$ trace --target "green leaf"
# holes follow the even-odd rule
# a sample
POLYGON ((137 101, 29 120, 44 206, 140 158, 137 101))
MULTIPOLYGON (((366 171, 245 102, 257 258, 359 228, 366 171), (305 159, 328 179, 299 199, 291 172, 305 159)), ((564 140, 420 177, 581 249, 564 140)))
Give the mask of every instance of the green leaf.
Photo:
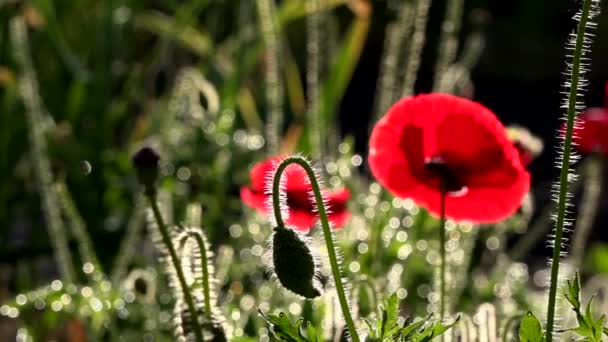
POLYGON ((407 338, 409 338, 413 335, 421 328, 431 319, 432 315, 430 315, 425 318, 426 319, 422 319, 405 326, 401 332, 401 336, 407 340, 407 338))
POLYGON ((431 324, 426 326, 414 334, 409 338, 404 339, 405 342, 430 342, 454 326, 460 321, 460 316, 452 323, 446 326, 442 321, 437 321, 431 324))
POLYGON ((302 334, 301 326, 303 322, 303 319, 299 319, 294 323, 282 312, 278 315, 266 315, 259 310, 260 315, 271 325, 273 334, 282 341, 295 342, 321 342, 315 328, 308 324, 306 330, 308 334, 308 338, 302 334))
POLYGON ((575 311, 579 311, 581 306, 580 299, 580 276, 577 272, 572 280, 567 280, 567 288, 565 294, 564 294, 569 303, 574 307, 575 311))
POLYGON ((534 316, 532 312, 527 312, 523 318, 521 322, 519 333, 519 338, 521 342, 541 342, 545 341, 544 334, 542 329, 541 324, 538 319, 534 316))
POLYGON ((316 328, 309 322, 307 325, 307 327, 306 331, 308 336, 308 340, 311 341, 318 342, 322 342, 322 340, 318 333, 317 332, 316 328))
POLYGON ((392 294, 389 298, 385 299, 383 304, 382 319, 379 323, 382 323, 379 327, 380 334, 380 338, 383 339, 390 336, 390 331, 395 329, 393 328, 397 325, 398 313, 399 313, 398 306, 398 298, 396 294, 392 294))

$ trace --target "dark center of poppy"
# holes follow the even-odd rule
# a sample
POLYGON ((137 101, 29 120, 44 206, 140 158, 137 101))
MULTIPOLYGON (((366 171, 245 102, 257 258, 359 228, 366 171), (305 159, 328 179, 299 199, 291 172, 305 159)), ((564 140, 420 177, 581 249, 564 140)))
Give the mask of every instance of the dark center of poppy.
POLYGON ((460 193, 466 189, 466 186, 458 179, 457 175, 442 158, 438 157, 433 157, 426 161, 424 167, 426 172, 432 175, 433 177, 438 179, 440 183, 439 186, 442 191, 445 191, 450 194, 456 194, 460 193))

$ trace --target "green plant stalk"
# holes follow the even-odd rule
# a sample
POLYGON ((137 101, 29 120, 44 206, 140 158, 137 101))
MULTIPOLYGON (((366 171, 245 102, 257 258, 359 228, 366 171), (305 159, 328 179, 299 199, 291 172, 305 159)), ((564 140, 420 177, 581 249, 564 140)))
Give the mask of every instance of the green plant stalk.
POLYGON ((434 90, 437 90, 444 73, 454 61, 457 53, 459 43, 458 36, 460 31, 462 20, 463 4, 464 0, 449 0, 447 3, 445 20, 442 23, 442 29, 439 46, 438 56, 435 68, 435 73, 433 85, 434 90))
POLYGON ((78 212, 75 204, 64 182, 57 182, 54 187, 58 198, 59 205, 63 209, 65 216, 70 223, 72 230, 72 232, 78 243, 78 248, 83 262, 93 264, 94 270, 92 273, 93 280, 99 280, 103 275, 103 269, 97 258, 93 244, 87 231, 85 222, 78 212))
POLYGON ((46 118, 44 114, 44 106, 40 97, 36 75, 31 57, 26 25, 24 19, 20 16, 15 16, 10 23, 10 34, 15 60, 20 70, 19 83, 19 89, 25 108, 25 113, 28 126, 31 149, 30 153, 36 179, 38 184, 49 235, 62 280, 70 284, 76 279, 72 258, 69 249, 65 231, 62 220, 56 192, 53 188, 53 179, 46 141, 44 123, 46 118))
POLYGON ((197 234, 192 233, 188 235, 193 238, 194 238, 199 248, 200 253, 202 270, 202 274, 204 297, 205 314, 207 319, 210 321, 212 320, 212 311, 210 297, 210 292, 209 275, 207 253, 207 247, 201 236, 197 234))
POLYGON ((322 131, 319 126, 321 124, 320 119, 320 91, 319 86, 320 82, 321 62, 321 26, 323 13, 318 12, 318 8, 322 7, 322 0, 309 0, 306 7, 310 9, 311 14, 307 18, 307 64, 306 79, 308 94, 307 122, 309 134, 311 156, 316 159, 322 159, 322 131))
POLYGON ((135 206, 127 224, 126 232, 121 242, 118 254, 115 260, 114 266, 112 270, 111 279, 114 284, 120 282, 127 272, 127 268, 136 251, 133 247, 138 242, 141 230, 143 227, 143 221, 144 215, 143 211, 144 203, 145 203, 139 194, 135 198, 135 206))
POLYGON ((579 214, 576 221, 576 225, 572 239, 570 251, 570 256, 571 264, 576 268, 581 267, 585 253, 585 246, 593 227, 593 224, 598 212, 601 197, 602 181, 602 160, 598 153, 594 153, 589 156, 584 165, 583 170, 585 179, 583 196, 580 202, 580 206, 579 214))
POLYGON ((358 342, 360 341, 349 307, 341 275, 341 272, 334 243, 324 202, 318 181, 312 168, 308 162, 302 157, 293 156, 285 159, 280 163, 274 175, 272 189, 272 193, 273 209, 277 227, 280 229, 287 229, 282 219, 280 199, 281 183, 281 177, 286 167, 292 164, 296 164, 300 166, 304 169, 311 184, 324 234, 326 244, 330 261, 331 268, 339 301, 344 319, 353 342, 358 342))
MULTIPOLYGON (((380 119, 385 113, 392 103, 398 99, 399 94, 395 93, 398 88, 398 83, 397 79, 398 73, 400 53, 405 48, 403 43, 404 39, 408 36, 414 23, 420 24, 420 18, 413 19, 416 14, 413 3, 403 1, 398 14, 398 19, 387 26, 385 36, 386 36, 383 48, 383 54, 381 58, 380 74, 378 78, 377 89, 375 96, 374 111, 376 120, 380 119)), ((408 56, 408 67, 412 61, 408 56)), ((412 47, 408 50, 411 54, 412 47)))
POLYGON ((406 70, 402 86, 402 96, 413 96, 415 84, 418 72, 421 62, 421 58, 426 39, 426 31, 429 14, 429 10, 431 5, 431 0, 417 0, 414 22, 414 31, 412 35, 406 62, 406 70))
POLYGON ((444 319, 446 308, 446 253, 445 249, 446 239, 446 216, 445 212, 446 202, 446 192, 444 182, 442 182, 441 190, 440 209, 440 227, 439 231, 440 251, 440 295, 440 319, 444 319))
POLYGON ((266 100, 268 115, 266 121, 266 135, 268 143, 267 146, 268 153, 272 154, 277 153, 280 145, 282 134, 283 118, 282 114, 283 104, 283 89, 280 71, 281 65, 280 50, 281 52, 280 39, 276 11, 274 0, 261 0, 256 1, 260 25, 262 33, 264 45, 267 51, 265 72, 266 100))
POLYGON ((146 191, 146 195, 153 212, 163 242, 169 252, 170 258, 177 275, 179 281, 184 295, 184 299, 188 307, 190 314, 196 341, 199 342, 204 342, 200 325, 198 319, 197 313, 192 296, 190 292, 178 257, 161 214, 156 201, 156 197, 155 193, 146 191))
POLYGON ((563 152, 559 182, 558 207, 555 234, 555 240, 552 258, 551 275, 548 303, 546 331, 546 342, 552 342, 553 338, 555 309, 557 290, 559 269, 559 265, 565 220, 568 188, 569 184, 568 181, 573 134, 574 123, 576 115, 578 89, 581 70, 581 61, 583 54, 584 38, 591 6, 592 0, 585 0, 581 11, 580 20, 577 28, 575 46, 574 45, 570 85, 570 90, 568 99, 567 126, 564 142, 563 152))

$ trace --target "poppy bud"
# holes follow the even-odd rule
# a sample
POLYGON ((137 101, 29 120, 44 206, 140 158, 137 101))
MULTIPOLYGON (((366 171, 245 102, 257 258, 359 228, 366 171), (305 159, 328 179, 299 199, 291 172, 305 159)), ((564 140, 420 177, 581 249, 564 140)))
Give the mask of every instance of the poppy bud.
POLYGON ((147 194, 150 194, 154 192, 155 183, 159 175, 158 164, 160 158, 159 154, 153 149, 149 147, 144 147, 132 156, 132 162, 136 170, 139 182, 144 186, 147 194))
POLYGON ((321 284, 319 280, 318 264, 316 259, 308 245, 306 237, 292 228, 275 228, 272 238, 272 252, 273 270, 282 286, 291 291, 306 298, 312 299, 321 295, 321 284))

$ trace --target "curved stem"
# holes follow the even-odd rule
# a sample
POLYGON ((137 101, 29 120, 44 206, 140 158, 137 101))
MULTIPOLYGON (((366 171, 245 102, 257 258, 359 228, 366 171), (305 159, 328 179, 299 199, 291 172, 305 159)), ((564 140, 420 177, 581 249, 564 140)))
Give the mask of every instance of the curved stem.
POLYGON ((195 233, 191 233, 188 235, 192 238, 194 238, 199 248, 201 260, 203 289, 205 313, 207 319, 210 321, 212 320, 211 304, 210 295, 209 272, 208 268, 207 247, 205 242, 201 236, 195 233))
POLYGON ((312 168, 308 162, 303 157, 289 157, 282 161, 279 165, 273 177, 273 208, 277 226, 281 229, 286 229, 281 216, 280 199, 280 183, 281 177, 287 166, 294 164, 300 165, 305 171, 310 181, 314 195, 324 235, 327 248, 333 277, 342 313, 353 342, 360 342, 359 337, 357 333, 353 319, 351 315, 342 280, 341 272, 333 239, 325 206, 319 184, 312 168))
POLYGON ((202 331, 198 319, 198 317, 194 302, 185 278, 181 265, 172 242, 156 201, 156 196, 154 192, 150 191, 146 191, 146 195, 148 199, 158 226, 164 244, 169 252, 170 258, 177 275, 180 285, 181 285, 184 298, 191 316, 192 328, 194 331, 196 342, 203 342, 202 331))
POLYGON ((512 324, 520 320, 523 316, 524 315, 516 315, 509 318, 504 325, 504 327, 502 333, 500 342, 508 342, 507 338, 509 334, 510 330, 512 324))
POLYGON ((558 207, 555 232, 555 241, 552 259, 551 274, 547 315, 546 336, 547 342, 552 342, 553 338, 554 322, 560 256, 567 205, 568 183, 573 132, 574 125, 577 109, 579 80, 581 77, 581 61, 584 52, 585 36, 585 32, 591 7, 592 0, 585 0, 580 15, 580 20, 577 28, 575 45, 574 47, 571 71, 570 90, 568 100, 567 123, 567 128, 564 138, 563 153, 561 163, 561 170, 559 182, 558 207))

